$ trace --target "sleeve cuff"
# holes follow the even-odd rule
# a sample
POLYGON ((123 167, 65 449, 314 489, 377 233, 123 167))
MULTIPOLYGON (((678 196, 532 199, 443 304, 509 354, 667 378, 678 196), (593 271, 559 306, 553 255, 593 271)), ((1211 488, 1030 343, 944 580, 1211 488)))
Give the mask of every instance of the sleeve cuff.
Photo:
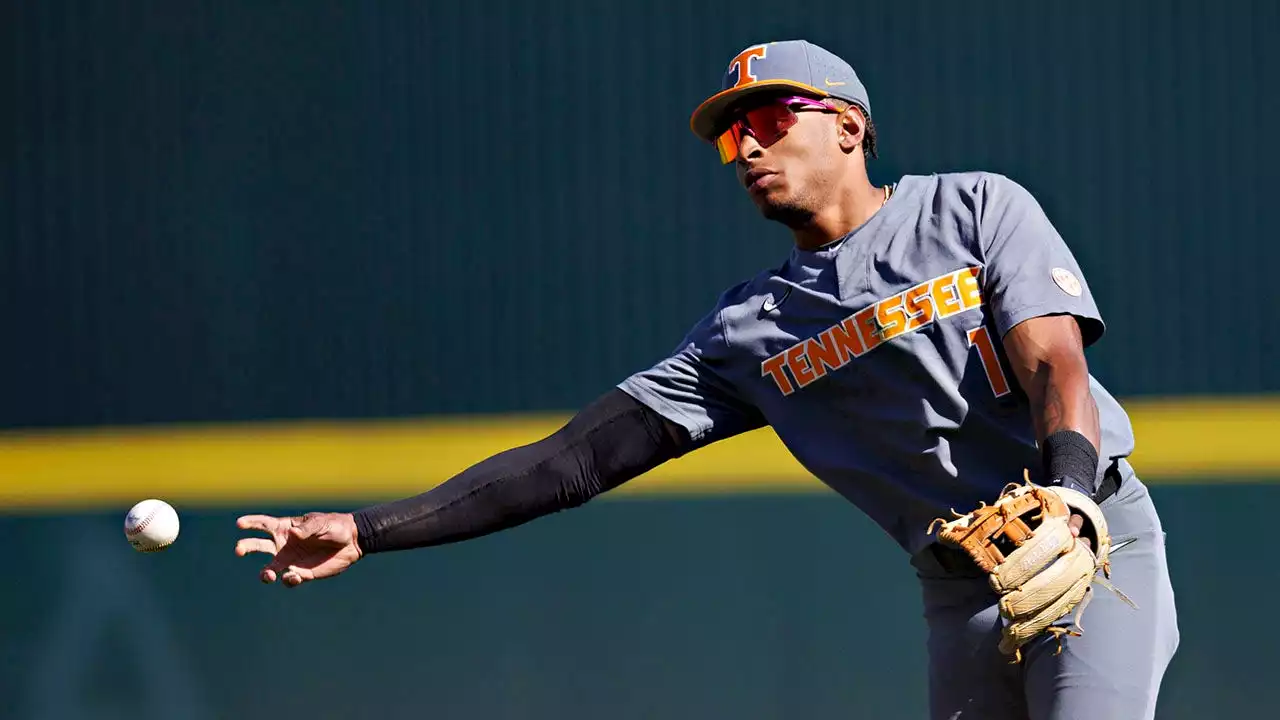
POLYGON ((685 412, 677 405, 669 401, 644 384, 636 382, 633 378, 618 384, 618 388, 666 419, 684 428, 689 434, 691 439, 696 442, 704 438, 706 434, 710 431, 710 427, 685 412))
POLYGON ((353 517, 357 530, 356 542, 363 556, 380 552, 378 540, 373 521, 369 516, 369 510, 360 510, 353 513, 353 517))
POLYGON ((1019 324, 1028 320, 1038 317, 1057 315, 1072 315, 1080 325, 1083 343, 1086 348, 1094 344, 1104 335, 1106 328, 1104 321, 1095 315, 1083 313, 1076 309, 1048 303, 1018 308, 1012 311, 999 313, 995 316, 996 325, 1002 337, 1019 324))

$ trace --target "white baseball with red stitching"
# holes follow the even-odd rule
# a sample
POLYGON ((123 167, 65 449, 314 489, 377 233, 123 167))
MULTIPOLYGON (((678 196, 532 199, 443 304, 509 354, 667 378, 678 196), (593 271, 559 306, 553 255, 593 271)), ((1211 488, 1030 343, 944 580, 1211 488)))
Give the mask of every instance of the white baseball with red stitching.
POLYGON ((179 533, 179 520, 176 510, 166 502, 156 499, 147 499, 135 505, 127 514, 124 525, 125 536, 133 547, 140 552, 153 552, 165 549, 175 541, 179 533))

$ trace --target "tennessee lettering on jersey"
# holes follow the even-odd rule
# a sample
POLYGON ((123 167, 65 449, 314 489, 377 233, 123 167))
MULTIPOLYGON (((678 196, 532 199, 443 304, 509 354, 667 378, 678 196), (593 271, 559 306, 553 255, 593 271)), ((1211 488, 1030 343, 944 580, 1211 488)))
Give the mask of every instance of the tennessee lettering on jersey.
POLYGON ((981 268, 976 266, 961 269, 932 279, 862 309, 813 337, 799 342, 760 363, 762 375, 770 377, 783 395, 789 395, 799 388, 803 388, 898 336, 918 330, 940 319, 981 307, 983 299, 978 279, 981 268))

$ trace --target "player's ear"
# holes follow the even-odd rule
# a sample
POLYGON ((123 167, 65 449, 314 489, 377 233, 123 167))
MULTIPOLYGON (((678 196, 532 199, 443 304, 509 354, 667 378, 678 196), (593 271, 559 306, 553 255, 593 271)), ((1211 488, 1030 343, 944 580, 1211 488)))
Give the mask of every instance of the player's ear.
POLYGON ((838 137, 841 149, 847 153, 851 153, 861 147, 865 134, 866 122, 856 107, 850 106, 841 113, 838 119, 838 137))

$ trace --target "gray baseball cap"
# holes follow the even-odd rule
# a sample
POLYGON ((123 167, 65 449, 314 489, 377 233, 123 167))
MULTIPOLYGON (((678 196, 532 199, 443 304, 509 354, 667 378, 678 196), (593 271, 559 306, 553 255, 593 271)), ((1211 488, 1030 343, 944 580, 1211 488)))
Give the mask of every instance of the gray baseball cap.
POLYGON ((790 88, 807 95, 838 98, 859 105, 869 116, 870 104, 866 89, 849 64, 834 54, 806 40, 789 40, 750 46, 731 60, 722 81, 721 90, 702 103, 694 112, 690 121, 692 131, 703 140, 712 141, 725 113, 732 105, 753 94, 790 88))

